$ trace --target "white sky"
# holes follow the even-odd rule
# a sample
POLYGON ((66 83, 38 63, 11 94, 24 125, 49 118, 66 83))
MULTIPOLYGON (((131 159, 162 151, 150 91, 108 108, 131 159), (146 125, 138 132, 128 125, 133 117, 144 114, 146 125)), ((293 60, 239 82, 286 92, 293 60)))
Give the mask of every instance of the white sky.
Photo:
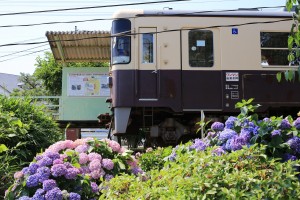
MULTIPOLYGON (((98 19, 103 18, 107 19, 111 17, 114 12, 119 9, 129 7, 122 7, 102 8, 81 10, 58 12, 52 12, 33 14, 28 14, 1 16, 1 14, 8 13, 24 12, 42 10, 85 7, 144 2, 155 1, 162 1, 160 0, 128 0, 124 1, 116 0, 53 0, 0 0, 0 68, 0 73, 14 74, 18 75, 22 72, 32 74, 35 69, 35 65, 37 56, 43 56, 45 50, 50 51, 49 43, 33 45, 1 46, 7 44, 25 42, 38 42, 47 41, 45 35, 46 31, 74 31, 76 25, 78 30, 87 30, 91 31, 98 30, 110 30, 111 20, 68 24, 59 24, 35 26, 6 28, 1 26, 53 22, 60 22, 80 20, 98 19), (33 53, 34 54, 24 56, 21 55, 33 53), (20 50, 25 52, 18 53, 20 50), (33 52, 42 51, 38 53, 33 52)), ((244 8, 265 7, 284 6, 287 0, 192 0, 184 2, 167 3, 132 6, 129 8, 156 9, 162 9, 165 7, 171 7, 175 10, 221 10, 244 8)))

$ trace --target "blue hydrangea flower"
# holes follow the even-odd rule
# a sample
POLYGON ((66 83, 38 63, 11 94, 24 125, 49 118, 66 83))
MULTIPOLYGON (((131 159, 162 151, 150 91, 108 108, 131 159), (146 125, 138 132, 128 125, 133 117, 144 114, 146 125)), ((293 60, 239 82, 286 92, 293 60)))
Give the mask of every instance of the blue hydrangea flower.
POLYGON ((293 137, 287 141, 287 143, 290 147, 291 149, 292 150, 296 153, 300 154, 300 138, 296 136, 293 137))
POLYGON ((24 167, 22 170, 23 174, 26 175, 24 174, 29 174, 30 172, 29 171, 29 167, 24 167))
POLYGON ((240 137, 244 139, 245 142, 249 142, 252 136, 251 133, 252 132, 248 130, 250 129, 242 128, 241 130, 240 137))
POLYGON ((243 137, 238 136, 234 136, 231 140, 230 145, 230 150, 234 151, 242 149, 243 146, 247 144, 246 143, 243 137))
POLYGON ((286 129, 290 129, 291 128, 291 124, 290 123, 287 119, 284 119, 281 121, 280 128, 284 130, 286 129))
POLYGON ((206 149, 209 145, 200 139, 195 139, 194 143, 188 148, 191 150, 195 149, 197 151, 202 151, 206 149))
POLYGON ((293 123, 293 124, 297 130, 300 130, 300 117, 298 117, 293 123))
POLYGON ((49 191, 56 187, 57 187, 57 185, 56 181, 52 179, 47 179, 49 180, 45 180, 43 183, 43 190, 45 191, 49 191))
POLYGON ((215 122, 211 125, 211 129, 217 132, 218 131, 222 131, 224 128, 224 124, 220 122, 215 122))
POLYGON ((44 157, 48 157, 49 158, 53 161, 56 159, 60 159, 60 154, 56 152, 53 152, 49 151, 44 153, 44 157))
POLYGON ((44 193, 46 192, 44 190, 39 188, 39 190, 38 188, 32 198, 32 200, 45 200, 44 193))
POLYGON ((37 164, 41 167, 45 166, 49 166, 52 165, 53 162, 52 159, 46 156, 45 155, 42 159, 37 162, 37 164))
POLYGON ((281 130, 273 130, 271 133, 272 138, 273 137, 277 135, 281 135, 281 130))
POLYGON ((61 190, 57 187, 54 188, 46 193, 45 196, 46 199, 49 200, 61 200, 63 199, 63 195, 61 190))
POLYGON ((168 160, 173 162, 174 160, 175 162, 176 158, 177 154, 174 152, 168 156, 168 160))
POLYGON ((36 172, 39 167, 39 165, 35 163, 30 163, 29 168, 30 169, 28 169, 30 174, 32 175, 36 173, 36 172))
POLYGON ((231 116, 226 120, 225 124, 225 128, 230 129, 234 128, 234 124, 237 119, 236 117, 231 116))
POLYGON ((39 182, 40 175, 38 174, 33 174, 35 175, 31 175, 27 178, 26 185, 28 187, 34 187, 38 186, 39 182))
POLYGON ((69 195, 69 200, 81 200, 81 196, 77 193, 71 192, 69 195))
POLYGON ((223 144, 229 139, 234 138, 232 137, 237 135, 237 134, 234 130, 228 129, 224 129, 224 130, 220 132, 218 139, 221 144, 223 144))

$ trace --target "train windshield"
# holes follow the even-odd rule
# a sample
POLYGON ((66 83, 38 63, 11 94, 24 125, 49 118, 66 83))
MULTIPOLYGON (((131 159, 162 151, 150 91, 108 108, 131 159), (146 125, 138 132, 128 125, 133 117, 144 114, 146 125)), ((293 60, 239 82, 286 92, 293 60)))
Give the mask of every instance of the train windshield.
POLYGON ((131 58, 131 41, 130 37, 131 29, 131 22, 127 19, 117 19, 119 20, 114 20, 112 23, 112 37, 111 44, 112 60, 112 64, 126 64, 130 62, 131 58))

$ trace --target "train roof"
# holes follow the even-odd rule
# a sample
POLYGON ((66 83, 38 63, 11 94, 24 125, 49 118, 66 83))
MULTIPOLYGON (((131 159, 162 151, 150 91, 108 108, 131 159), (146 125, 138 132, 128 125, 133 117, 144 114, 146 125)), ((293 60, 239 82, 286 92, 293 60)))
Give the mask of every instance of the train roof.
POLYGON ((143 17, 154 16, 172 16, 195 17, 199 16, 208 17, 244 17, 265 18, 292 18, 293 14, 293 12, 281 11, 275 11, 253 10, 239 10, 217 11, 210 11, 188 10, 144 10, 138 9, 134 10, 130 9, 123 9, 125 10, 120 10, 115 13, 113 17, 116 18, 140 17, 145 16, 143 17))

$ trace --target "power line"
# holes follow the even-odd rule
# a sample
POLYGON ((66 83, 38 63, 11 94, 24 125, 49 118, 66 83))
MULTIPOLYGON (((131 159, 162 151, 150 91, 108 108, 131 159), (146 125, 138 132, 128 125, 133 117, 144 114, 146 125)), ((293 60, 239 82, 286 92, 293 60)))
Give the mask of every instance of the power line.
MULTIPOLYGON (((31 24, 27 24, 11 25, 6 25, 0 26, 0 28, 4 28, 19 27, 37 26, 44 25, 60 24, 77 23, 90 22, 94 21, 98 21, 113 20, 113 18, 100 18, 96 19, 78 20, 73 21, 59 22, 48 22, 31 24)), ((240 9, 230 9, 228 10, 208 11, 204 11, 192 12, 182 13, 178 15, 198 14, 208 13, 221 12, 226 12, 237 11, 240 9)), ((286 6, 275 6, 271 7, 264 7, 246 8, 242 8, 245 9, 250 9, 248 10, 255 9, 262 9, 279 8, 283 8, 286 6)), ((137 18, 135 17, 130 17, 126 19, 137 18)), ((202 3, 204 2, 199 2, 202 3)))
POLYGON ((150 4, 165 3, 174 2, 191 1, 189 0, 164 0, 166 1, 161 1, 143 2, 136 3, 120 4, 116 4, 100 6, 96 6, 82 7, 74 8, 56 9, 49 10, 31 11, 24 12, 6 13, 0 14, 0 16, 16 15, 27 14, 43 13, 48 12, 56 12, 63 11, 78 10, 91 9, 100 8, 117 7, 126 6, 141 5, 150 4))
POLYGON ((0 60, 0 63, 3 62, 10 60, 15 59, 29 55, 41 52, 48 50, 50 49, 48 48, 45 49, 33 52, 26 54, 11 58, 3 60, 0 60))
MULTIPOLYGON (((291 21, 291 19, 279 19, 281 20, 276 20, 260 22, 250 22, 238 24, 220 25, 204 27, 200 28, 182 29, 175 29, 167 30, 156 32, 152 32, 150 33, 157 34, 169 32, 172 32, 184 30, 197 30, 214 28, 229 27, 235 27, 248 25, 261 24, 267 24, 281 22, 287 21, 291 21)), ((106 38, 110 38, 114 37, 117 35, 113 35, 111 36, 105 36, 89 37, 76 39, 62 40, 55 40, 38 42, 24 43, 13 43, 0 45, 0 47, 14 46, 21 45, 34 45, 47 43, 54 42, 65 42, 78 41, 92 39, 106 38)), ((132 33, 130 34, 118 34, 117 36, 126 36, 137 35, 142 34, 140 33, 132 33)))
POLYGON ((43 44, 45 45, 42 45, 35 47, 27 49, 20 51, 15 52, 1 56, 0 57, 1 58, 6 57, 20 53, 29 51, 30 50, 45 46, 49 45, 47 44, 43 44))

